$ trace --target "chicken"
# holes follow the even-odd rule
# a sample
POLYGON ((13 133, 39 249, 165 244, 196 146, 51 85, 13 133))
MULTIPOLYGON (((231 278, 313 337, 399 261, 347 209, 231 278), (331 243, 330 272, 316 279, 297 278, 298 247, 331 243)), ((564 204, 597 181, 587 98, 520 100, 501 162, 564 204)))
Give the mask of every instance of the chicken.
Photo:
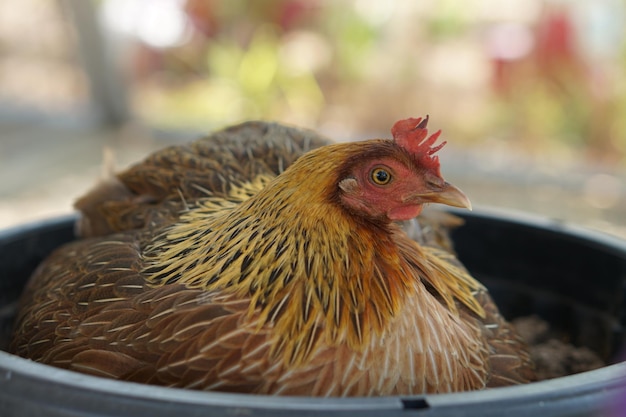
POLYGON ((401 222, 411 222, 429 202, 470 208, 468 197, 442 178, 436 153, 444 144, 435 145, 440 132, 427 137, 427 118, 399 120, 392 129, 393 138, 333 144, 309 131, 260 122, 239 125, 188 145, 165 149, 96 188, 76 204, 84 212, 78 228, 85 237, 60 248, 39 266, 23 294, 11 346, 14 353, 46 364, 99 376, 151 384, 207 390, 284 395, 327 396, 371 396, 462 391, 534 381, 534 368, 523 343, 498 311, 485 288, 470 275, 447 248, 449 242, 436 223, 422 222, 411 230, 422 243, 408 237, 401 222))

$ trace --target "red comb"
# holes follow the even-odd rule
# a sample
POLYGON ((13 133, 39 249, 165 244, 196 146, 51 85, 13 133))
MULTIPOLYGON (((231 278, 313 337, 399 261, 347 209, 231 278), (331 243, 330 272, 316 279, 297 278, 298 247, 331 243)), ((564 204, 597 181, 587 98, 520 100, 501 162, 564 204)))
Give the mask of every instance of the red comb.
POLYGON ((446 143, 445 141, 436 146, 433 146, 441 133, 441 129, 427 138, 428 133, 427 124, 429 119, 428 114, 424 119, 420 118, 410 118, 398 121, 394 125, 391 130, 395 143, 410 153, 420 164, 429 169, 434 170, 437 175, 440 176, 440 166, 438 156, 433 156, 433 154, 440 150, 446 143))

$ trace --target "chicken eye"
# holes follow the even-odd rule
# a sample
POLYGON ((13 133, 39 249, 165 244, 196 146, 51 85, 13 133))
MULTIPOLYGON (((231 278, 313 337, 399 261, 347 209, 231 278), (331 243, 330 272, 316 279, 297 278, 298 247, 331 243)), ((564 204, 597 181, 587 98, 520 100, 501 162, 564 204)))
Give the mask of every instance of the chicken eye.
POLYGON ((374 183, 378 185, 384 185, 389 183, 391 179, 391 175, 386 169, 382 168, 376 168, 371 171, 371 178, 374 183))

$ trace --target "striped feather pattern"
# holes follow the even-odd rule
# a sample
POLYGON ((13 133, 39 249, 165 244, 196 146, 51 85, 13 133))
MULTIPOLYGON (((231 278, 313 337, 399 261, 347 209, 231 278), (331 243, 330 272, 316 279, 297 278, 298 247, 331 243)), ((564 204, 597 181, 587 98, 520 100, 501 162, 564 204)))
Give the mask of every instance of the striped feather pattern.
POLYGON ((24 294, 11 350, 19 355, 47 364, 95 375, 138 382, 196 389, 283 395, 342 396, 388 395, 459 391, 527 382, 534 378, 531 362, 522 344, 490 298, 485 288, 472 278, 453 255, 444 228, 457 220, 436 215, 421 217, 414 226, 362 221, 338 204, 337 182, 345 168, 341 161, 354 161, 359 151, 374 158, 379 146, 390 147, 382 140, 318 147, 327 142, 309 132, 274 124, 249 123, 217 133, 193 144, 164 150, 118 176, 113 183, 99 187, 77 204, 85 211, 80 227, 85 237, 56 250, 35 272, 24 294))

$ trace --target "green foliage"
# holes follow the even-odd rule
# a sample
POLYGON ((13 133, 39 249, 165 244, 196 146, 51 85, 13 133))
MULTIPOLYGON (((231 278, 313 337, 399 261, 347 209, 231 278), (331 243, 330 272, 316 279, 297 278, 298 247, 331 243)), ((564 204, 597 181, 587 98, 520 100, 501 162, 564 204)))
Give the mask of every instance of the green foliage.
POLYGON ((622 57, 612 70, 605 63, 587 62, 580 51, 565 51, 563 60, 540 55, 539 33, 529 23, 525 26, 535 41, 534 49, 516 58, 501 62, 505 71, 502 88, 496 81, 497 56, 490 56, 486 34, 493 25, 503 23, 494 18, 477 17, 490 11, 472 0, 462 7, 452 0, 433 2, 428 9, 395 3, 384 17, 372 16, 378 10, 361 1, 315 2, 280 0, 257 2, 235 0, 231 2, 212 2, 216 29, 203 39, 193 39, 189 45, 162 51, 164 78, 140 80, 135 95, 136 107, 145 121, 161 127, 204 128, 255 118, 276 119, 315 127, 328 120, 331 125, 347 123, 374 131, 384 131, 395 118, 414 112, 431 111, 447 132, 455 135, 459 143, 501 137, 527 148, 537 148, 557 144, 579 149, 588 147, 626 154, 626 88, 623 76, 626 65, 626 42, 622 46, 622 57), (606 78, 603 92, 595 91, 598 74, 606 78), (305 7, 294 15, 290 7, 305 7), (615 82, 618 88, 613 90, 605 84, 615 82), (163 83, 163 79, 177 81, 163 83))

